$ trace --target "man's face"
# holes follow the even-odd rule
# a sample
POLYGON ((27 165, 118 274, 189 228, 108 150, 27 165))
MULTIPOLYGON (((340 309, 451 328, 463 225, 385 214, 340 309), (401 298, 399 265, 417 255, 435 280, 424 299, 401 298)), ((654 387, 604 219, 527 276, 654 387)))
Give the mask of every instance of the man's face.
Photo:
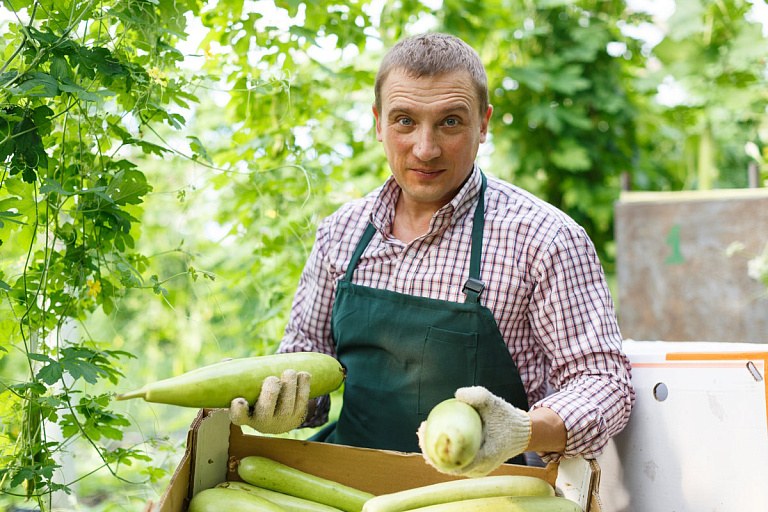
POLYGON ((484 115, 480 115, 480 104, 469 73, 462 70, 436 76, 413 77, 399 69, 393 69, 381 87, 381 112, 373 108, 376 124, 377 139, 382 142, 391 171, 402 190, 401 198, 408 206, 427 207, 437 210, 451 200, 471 172, 480 143, 485 141, 492 107, 488 107, 484 115))

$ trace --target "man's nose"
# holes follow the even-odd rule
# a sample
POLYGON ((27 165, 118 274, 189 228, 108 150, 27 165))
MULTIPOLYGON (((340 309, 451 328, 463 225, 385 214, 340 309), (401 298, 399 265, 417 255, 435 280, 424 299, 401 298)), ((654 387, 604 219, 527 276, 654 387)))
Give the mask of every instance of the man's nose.
POLYGON ((424 127, 417 134, 418 139, 416 140, 413 151, 414 151, 414 155, 422 161, 429 161, 439 157, 442 154, 437 135, 431 127, 424 127))

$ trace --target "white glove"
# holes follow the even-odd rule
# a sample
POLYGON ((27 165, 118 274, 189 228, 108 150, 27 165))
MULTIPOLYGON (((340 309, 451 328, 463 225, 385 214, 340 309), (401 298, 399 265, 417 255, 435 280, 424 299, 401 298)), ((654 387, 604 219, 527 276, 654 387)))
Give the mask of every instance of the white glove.
MULTIPOLYGON (((454 475, 472 477, 480 477, 485 476, 509 459, 522 453, 526 450, 531 436, 531 421, 528 413, 513 406, 501 398, 494 395, 482 386, 460 388, 454 393, 457 399, 470 405, 477 410, 481 418, 482 424, 482 441, 478 452, 473 460, 467 465, 461 468, 448 470, 435 468, 444 473, 454 475)), ((426 455, 423 446, 423 431, 425 423, 422 423, 418 431, 419 444, 425 459, 430 465, 434 466, 426 455)))
POLYGON ((269 434, 278 434, 290 431, 300 426, 306 417, 310 388, 310 374, 304 371, 297 373, 290 369, 284 371, 279 379, 275 376, 268 377, 264 380, 260 394, 253 408, 249 408, 249 404, 245 398, 236 398, 231 401, 229 411, 230 421, 236 425, 246 425, 262 433, 269 434))

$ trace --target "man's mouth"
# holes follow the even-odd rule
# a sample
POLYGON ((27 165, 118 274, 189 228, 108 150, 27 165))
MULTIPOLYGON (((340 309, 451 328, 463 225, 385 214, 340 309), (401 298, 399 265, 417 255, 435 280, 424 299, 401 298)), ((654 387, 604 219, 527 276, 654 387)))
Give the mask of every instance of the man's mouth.
POLYGON ((413 168, 410 170, 418 175, 428 177, 432 176, 433 177, 438 175, 442 173, 445 169, 425 169, 413 168))

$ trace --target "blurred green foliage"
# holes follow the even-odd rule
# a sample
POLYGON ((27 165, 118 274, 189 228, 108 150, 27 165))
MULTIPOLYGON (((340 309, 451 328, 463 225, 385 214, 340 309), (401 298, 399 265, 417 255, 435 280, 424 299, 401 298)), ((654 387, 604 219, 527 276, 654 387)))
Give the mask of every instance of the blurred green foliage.
POLYGON ((373 190, 390 172, 372 129, 373 77, 384 50, 402 36, 434 29, 458 35, 477 49, 487 67, 493 112, 490 141, 480 150, 483 170, 523 186, 569 213, 589 231, 609 272, 613 262, 612 210, 624 180, 643 190, 745 186, 749 161, 766 171, 768 136, 765 39, 760 25, 746 18, 751 2, 680 0, 669 20, 658 20, 617 0, 531 0, 334 2, 198 0, 103 1, 14 0, 4 3, 8 21, 0 26, 0 158, 0 383, 0 507, 88 510, 142 510, 147 500, 158 500, 180 458, 186 431, 196 411, 138 402, 111 403, 112 395, 225 358, 272 353, 281 337, 298 279, 320 220, 344 202, 373 190), (634 37, 640 28, 663 33, 659 45, 634 37), (659 96, 657 91, 682 91, 678 97, 659 96))

